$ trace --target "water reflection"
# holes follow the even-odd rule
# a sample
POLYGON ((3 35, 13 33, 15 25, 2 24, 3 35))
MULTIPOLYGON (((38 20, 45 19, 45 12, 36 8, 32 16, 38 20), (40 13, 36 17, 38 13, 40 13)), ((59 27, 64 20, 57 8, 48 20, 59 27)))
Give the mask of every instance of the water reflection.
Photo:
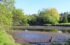
POLYGON ((23 38, 23 40, 26 40, 24 41, 29 42, 33 44, 34 45, 50 45, 49 39, 50 40, 51 39, 53 43, 54 42, 64 42, 69 39, 69 37, 70 35, 67 36, 67 34, 59 33, 54 33, 42 32, 34 32, 28 31, 24 31, 20 33, 18 33, 17 32, 16 37, 23 38), (52 39, 50 38, 52 37, 52 39))

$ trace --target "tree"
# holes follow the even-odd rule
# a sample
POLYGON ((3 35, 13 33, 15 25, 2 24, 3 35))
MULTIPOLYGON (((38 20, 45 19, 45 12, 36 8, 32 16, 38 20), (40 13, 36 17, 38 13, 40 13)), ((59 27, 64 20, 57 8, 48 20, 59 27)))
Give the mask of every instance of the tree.
POLYGON ((13 13, 13 25, 17 26, 20 25, 27 25, 27 21, 26 17, 21 9, 15 9, 13 13))
POLYGON ((69 14, 70 15, 68 12, 63 12, 65 13, 61 13, 61 23, 68 23, 69 21, 69 16, 70 18, 69 14))
POLYGON ((68 21, 70 24, 70 12, 67 17, 68 17, 68 21))
MULTIPOLYGON (((0 5, 0 45, 17 45, 14 40, 11 36, 12 35, 10 35, 5 31, 9 30, 12 25, 12 11, 7 9, 9 8, 5 6, 5 3, 1 2, 0 5)), ((5 0, 1 0, 3 1, 5 0)), ((8 0, 10 1, 12 0, 8 0)), ((6 1, 6 3, 7 3, 7 2, 6 1)), ((10 7, 11 7, 11 6, 10 5, 10 7)))
POLYGON ((12 22, 12 13, 6 9, 6 7, 4 5, 0 4, 0 28, 4 27, 3 28, 4 30, 9 29, 10 26, 11 28, 12 22))
POLYGON ((38 22, 37 19, 37 15, 36 14, 33 14, 28 16, 29 18, 28 19, 28 23, 31 25, 38 25, 37 22, 38 22))
POLYGON ((41 17, 42 19, 44 24, 50 23, 51 24, 57 24, 58 23, 60 19, 60 15, 59 14, 55 8, 50 8, 52 9, 46 9, 42 11, 39 12, 40 19, 41 17))
POLYGON ((13 12, 14 4, 15 0, 1 0, 1 2, 7 9, 8 10, 11 12, 12 10, 13 12))
MULTIPOLYGON (((12 15, 13 17, 12 12, 14 9, 14 0, 1 0, 0 3, 0 25, 3 25, 0 27, 4 26, 5 29, 8 27, 11 27, 12 23, 12 15)), ((9 29, 10 28, 8 28, 8 29, 9 29)))
POLYGON ((67 18, 68 14, 66 13, 64 13, 64 23, 68 23, 68 19, 67 18))

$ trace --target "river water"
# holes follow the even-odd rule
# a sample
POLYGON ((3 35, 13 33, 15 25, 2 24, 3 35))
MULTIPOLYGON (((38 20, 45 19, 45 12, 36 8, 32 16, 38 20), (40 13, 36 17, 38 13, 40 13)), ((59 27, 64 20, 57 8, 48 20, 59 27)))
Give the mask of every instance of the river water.
MULTIPOLYGON (((14 32, 15 37, 17 37, 17 39, 20 39, 21 37, 22 41, 20 41, 22 44, 24 39, 24 42, 26 42, 26 43, 31 43, 32 45, 51 45, 50 42, 64 42, 70 38, 70 34, 66 34, 66 33, 52 33, 52 32, 33 32, 33 31, 22 31, 22 32, 14 32)), ((18 42, 19 42, 19 41, 18 42)))

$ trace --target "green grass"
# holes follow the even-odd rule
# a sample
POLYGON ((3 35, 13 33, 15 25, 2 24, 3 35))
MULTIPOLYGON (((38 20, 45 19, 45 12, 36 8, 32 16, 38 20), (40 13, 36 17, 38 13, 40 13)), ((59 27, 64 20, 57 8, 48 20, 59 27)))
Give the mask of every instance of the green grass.
POLYGON ((53 29, 48 32, 58 32, 58 30, 54 29, 53 29))
POLYGON ((15 41, 12 37, 12 36, 5 32, 6 31, 0 30, 0 45, 20 45, 16 43, 15 42, 15 41))

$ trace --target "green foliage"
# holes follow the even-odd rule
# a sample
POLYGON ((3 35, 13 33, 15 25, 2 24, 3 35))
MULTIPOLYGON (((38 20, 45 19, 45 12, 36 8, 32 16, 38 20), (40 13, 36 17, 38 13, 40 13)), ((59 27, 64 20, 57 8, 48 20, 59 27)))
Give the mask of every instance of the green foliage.
POLYGON ((68 20, 67 15, 69 14, 65 13, 64 14, 64 23, 68 23, 68 20))
POLYGON ((19 9, 15 9, 13 12, 13 25, 27 25, 27 21, 26 17, 23 12, 23 11, 19 9))
POLYGON ((53 24, 57 24, 59 22, 60 16, 55 8, 50 8, 52 9, 46 9, 42 11, 40 11, 39 15, 41 19, 42 17, 42 19, 45 25, 47 23, 53 24))
POLYGON ((67 17, 68 19, 68 23, 70 23, 70 15, 69 13, 67 17))
POLYGON ((6 9, 6 7, 4 5, 0 4, 0 28, 2 28, 2 27, 6 29, 10 27, 12 24, 12 13, 6 9))
POLYGON ((13 17, 12 12, 12 8, 9 8, 12 6, 10 5, 12 0, 2 0, 2 2, 0 2, 0 45, 17 45, 12 37, 12 36, 7 33, 6 34, 6 30, 9 30, 12 25, 12 15, 13 17), (10 2, 9 3, 9 1, 10 1, 10 2))
POLYGON ((66 12, 62 13, 61 14, 61 18, 60 23, 69 23, 70 21, 70 13, 66 12))
POLYGON ((13 9, 14 5, 14 0, 1 0, 0 5, 0 28, 5 29, 3 30, 7 30, 11 27, 12 23, 12 15, 13 17, 12 12, 14 8, 13 9))
POLYGON ((58 25, 70 25, 70 23, 61 23, 58 25))
POLYGON ((58 32, 58 30, 57 29, 54 29, 50 30, 50 32, 58 32))
POLYGON ((11 12, 12 12, 14 8, 14 4, 15 0, 1 0, 1 2, 6 8, 8 10, 11 12))
POLYGON ((37 15, 35 14, 33 14, 27 17, 30 17, 28 19, 28 23, 31 25, 37 25, 37 21, 38 23, 37 19, 37 15))

